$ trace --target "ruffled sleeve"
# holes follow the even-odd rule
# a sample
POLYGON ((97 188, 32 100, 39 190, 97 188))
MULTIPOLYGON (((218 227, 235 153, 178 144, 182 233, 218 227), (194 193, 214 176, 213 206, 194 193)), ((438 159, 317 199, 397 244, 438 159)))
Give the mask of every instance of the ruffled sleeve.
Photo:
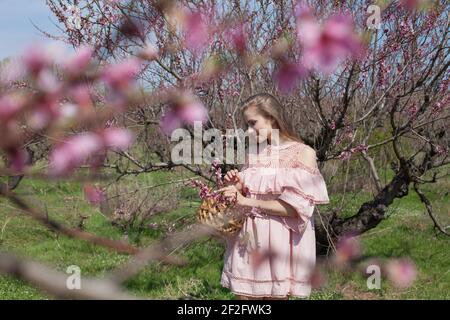
POLYGON ((280 219, 290 229, 297 232, 301 232, 313 215, 314 205, 330 203, 325 181, 316 163, 314 167, 307 165, 306 157, 311 157, 314 153, 306 151, 307 146, 303 144, 295 144, 290 147, 285 148, 279 154, 273 153, 279 158, 269 156, 263 157, 261 163, 257 163, 250 166, 244 166, 239 174, 250 196, 259 199, 265 198, 264 195, 268 195, 268 199, 279 199, 291 205, 298 212, 298 217, 286 217, 274 216, 275 219, 280 219))
POLYGON ((297 192, 294 188, 286 187, 278 199, 283 201, 292 206, 296 211, 298 215, 304 222, 308 221, 311 217, 313 213, 314 209, 314 204, 310 203, 310 201, 297 192))
POLYGON ((314 210, 314 205, 329 203, 329 198, 325 182, 319 171, 308 171, 304 168, 293 168, 289 170, 292 173, 286 178, 285 183, 281 188, 281 194, 278 199, 282 200, 292 206, 296 211, 299 217, 305 222, 311 218, 314 210))
POLYGON ((306 199, 312 204, 324 204, 329 203, 329 199, 325 182, 323 177, 318 170, 311 170, 299 168, 280 168, 276 169, 270 168, 249 168, 242 173, 241 177, 243 178, 244 184, 248 187, 250 192, 255 194, 262 193, 266 194, 271 193, 285 194, 286 199, 300 196, 306 199))

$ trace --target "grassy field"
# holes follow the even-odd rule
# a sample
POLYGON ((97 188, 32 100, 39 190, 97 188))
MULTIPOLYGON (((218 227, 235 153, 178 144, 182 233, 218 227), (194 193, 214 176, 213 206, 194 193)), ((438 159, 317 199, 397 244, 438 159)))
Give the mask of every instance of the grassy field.
MULTIPOLYGON (((408 196, 395 202, 389 209, 389 217, 376 228, 363 235, 362 240, 365 255, 383 258, 407 256, 413 260, 420 274, 413 286, 401 290, 394 287, 383 281, 381 290, 367 290, 365 278, 359 274, 344 275, 336 272, 329 274, 326 287, 314 291, 309 299, 450 299, 450 239, 433 232, 432 224, 417 196, 412 191, 408 196)), ((0 249, 28 256, 64 271, 70 265, 78 265, 85 276, 101 276, 129 259, 128 255, 118 254, 91 244, 59 235, 47 229, 22 213, 2 198, 0 202, 0 249)), ((190 261, 187 267, 177 267, 160 264, 150 265, 126 283, 126 288, 132 293, 154 299, 175 299, 185 297, 200 299, 233 299, 233 295, 219 285, 224 249, 222 244, 210 238, 191 244, 186 250, 176 252, 190 261)), ((80 183, 70 182, 50 183, 29 178, 21 183, 17 192, 32 201, 34 205, 48 212, 49 217, 72 227, 77 226, 80 212, 88 217, 85 226, 87 231, 114 239, 124 239, 124 233, 116 227, 96 208, 91 207, 84 199, 80 183)), ((51 298, 25 283, 8 276, 0 276, 0 299, 47 299, 51 298)), ((448 182, 424 187, 434 206, 439 219, 446 225, 450 224, 448 195, 443 196, 439 193, 449 189, 448 182)), ((158 216, 156 220, 174 221, 183 217, 192 218, 197 204, 194 190, 185 189, 181 194, 181 204, 178 209, 158 216)), ((156 184, 176 177, 166 173, 156 173, 129 178, 130 182, 135 178, 145 185, 156 184)), ((346 194, 347 209, 356 209, 363 199, 370 196, 362 194, 346 194)), ((161 236, 161 232, 148 229, 139 238, 139 245, 145 245, 161 236)), ((340 195, 332 195, 332 205, 341 202, 340 195)), ((130 232, 127 239, 137 241, 130 232)))

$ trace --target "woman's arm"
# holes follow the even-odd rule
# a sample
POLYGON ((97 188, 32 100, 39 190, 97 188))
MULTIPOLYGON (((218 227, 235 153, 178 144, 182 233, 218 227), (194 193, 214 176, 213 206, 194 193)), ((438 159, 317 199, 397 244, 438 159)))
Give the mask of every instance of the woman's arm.
MULTIPOLYGON (((224 195, 231 198, 236 196, 237 204, 250 207, 255 207, 268 212, 270 214, 278 216, 289 217, 298 217, 298 213, 296 209, 292 206, 286 202, 280 199, 274 200, 264 200, 249 198, 244 197, 239 190, 237 190, 236 186, 229 186, 218 190, 225 193, 224 195)), ((317 167, 316 156, 315 150, 307 146, 302 152, 302 162, 306 165, 312 168, 317 167)))
POLYGON ((242 206, 255 207, 269 212, 274 215, 289 217, 294 217, 298 216, 296 210, 290 205, 282 200, 262 200, 250 198, 246 197, 233 185, 218 189, 219 192, 223 192, 224 196, 231 199, 236 197, 236 203, 242 206))
POLYGON ((244 206, 255 207, 262 210, 269 211, 271 215, 281 216, 286 217, 297 217, 298 215, 296 211, 293 207, 282 200, 262 200, 249 198, 242 199, 240 204, 244 206))

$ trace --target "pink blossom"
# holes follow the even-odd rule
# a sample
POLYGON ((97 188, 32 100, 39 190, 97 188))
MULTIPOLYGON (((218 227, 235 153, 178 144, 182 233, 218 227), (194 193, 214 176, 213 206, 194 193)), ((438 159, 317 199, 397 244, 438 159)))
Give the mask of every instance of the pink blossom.
POLYGON ((105 200, 106 196, 104 192, 100 187, 94 186, 90 184, 84 184, 83 191, 84 189, 84 194, 87 201, 91 204, 95 205, 100 203, 105 200))
POLYGON ((31 46, 26 49, 23 56, 22 55, 22 60, 28 71, 34 74, 38 74, 41 70, 49 66, 52 62, 51 57, 47 52, 43 46, 35 44, 31 46))
POLYGON ((48 101, 44 100, 44 101, 39 102, 34 106, 32 111, 28 119, 30 127, 36 130, 39 130, 44 128, 50 124, 52 120, 54 120, 60 116, 60 110, 59 105, 56 101, 52 100, 48 101))
POLYGON ((247 37, 245 31, 245 24, 241 23, 231 28, 231 29, 229 33, 229 37, 233 46, 235 49, 239 54, 243 54, 245 51, 247 47, 247 37))
POLYGON ((114 150, 123 150, 129 148, 133 141, 133 137, 129 130, 117 128, 107 128, 102 133, 103 140, 105 147, 114 150))
POLYGON ((50 173, 54 176, 65 176, 73 172, 78 167, 87 161, 90 156, 100 151, 103 147, 103 140, 96 134, 88 132, 90 133, 84 133, 68 138, 66 141, 54 148, 50 155, 50 173))
POLYGON ((319 25, 308 7, 301 4, 296 6, 297 28, 297 36, 304 49, 303 54, 303 62, 307 68, 316 68, 325 73, 329 73, 333 71, 342 60, 349 56, 355 57, 362 52, 362 45, 360 40, 354 32, 354 26, 351 17, 346 15, 341 14, 330 17, 323 26, 319 25))
POLYGON ((72 75, 75 76, 82 74, 88 66, 92 58, 93 52, 92 48, 86 46, 82 46, 77 50, 75 54, 68 59, 64 64, 64 67, 67 72, 72 75))
POLYGON ((102 73, 102 79, 110 86, 114 89, 120 90, 126 90, 130 88, 132 82, 136 76, 138 72, 140 67, 140 63, 138 59, 134 58, 130 58, 121 62, 117 64, 106 66, 102 73))
POLYGON ((16 95, 5 95, 1 97, 0 98, 0 121, 2 122, 6 122, 12 119, 22 110, 24 101, 20 96, 16 95))
POLYGON ((388 278, 392 281, 394 285, 400 288, 405 288, 411 286, 415 280, 417 276, 417 271, 413 263, 408 259, 392 259, 385 265, 388 278))
POLYGON ((424 1, 422 0, 400 0, 400 2, 401 6, 402 6, 412 11, 412 10, 417 9, 422 5, 424 1))
POLYGON ((71 119, 75 119, 75 118, 78 114, 79 109, 78 106, 72 103, 62 103, 60 107, 60 121, 61 119, 63 124, 66 121, 70 121, 71 119))
POLYGON ((86 132, 70 137, 54 148, 50 155, 50 174, 54 176, 65 176, 72 173, 76 168, 90 160, 91 165, 98 166, 104 158, 105 154, 108 149, 117 150, 123 150, 129 147, 132 142, 132 135, 126 129, 112 128, 108 128, 97 133, 91 132, 86 132))
POLYGON ((26 75, 26 69, 24 65, 20 59, 14 58, 12 58, 2 63, 4 64, 2 66, 2 71, 0 74, 0 84, 8 84, 12 82, 16 81, 22 78, 26 75))
POLYGON ((361 249, 359 239, 355 237, 348 236, 344 236, 339 239, 336 250, 335 256, 335 260, 337 264, 345 264, 357 258, 361 255, 361 249))
POLYGON ((341 152, 341 153, 338 157, 338 159, 342 160, 346 160, 350 159, 350 158, 352 154, 351 152, 346 150, 346 151, 341 152))
POLYGON ((276 72, 274 73, 273 77, 277 84, 280 91, 284 93, 288 93, 297 86, 298 81, 306 76, 306 72, 305 68, 301 65, 293 63, 283 62, 276 72))
MULTIPOLYGON (((230 199, 225 197, 222 192, 219 192, 215 190, 213 190, 201 181, 199 180, 194 180, 190 182, 190 186, 198 188, 199 192, 199 197, 203 200, 211 200, 216 203, 219 204, 225 204, 226 206, 230 206, 235 205, 235 199, 230 199)), ((222 177, 220 176, 219 180, 222 181, 222 177)), ((212 167, 213 172, 214 171, 214 167, 212 167)))
POLYGON ((182 126, 182 122, 180 118, 174 110, 168 110, 163 116, 161 120, 160 125, 164 133, 164 134, 169 135, 176 129, 181 127, 182 126))
POLYGON ((196 121, 204 122, 207 118, 207 110, 203 104, 193 95, 189 93, 185 93, 175 99, 171 105, 169 110, 165 113, 161 120, 160 125, 163 131, 166 135, 170 135, 175 129, 180 128, 184 124, 192 124, 196 121))
POLYGON ((211 170, 214 172, 216 180, 216 183, 219 188, 223 186, 224 183, 222 177, 222 169, 218 158, 216 158, 212 161, 211 166, 211 170))
POLYGON ((69 89, 69 94, 70 96, 80 107, 87 108, 92 106, 91 93, 90 88, 86 85, 77 85, 75 86, 71 86, 69 89))
POLYGON ((193 124, 195 121, 199 121, 204 122, 206 119, 207 115, 207 111, 203 104, 201 102, 193 100, 189 103, 183 105, 179 107, 178 114, 181 120, 187 123, 193 124))
POLYGON ((40 72, 37 77, 36 82, 39 89, 44 92, 48 94, 55 95, 61 90, 62 85, 51 71, 47 69, 45 69, 40 72))
POLYGON ((194 12, 192 13, 186 13, 183 20, 183 27, 186 34, 185 39, 185 43, 187 47, 197 53, 203 49, 206 45, 208 40, 209 35, 208 34, 208 30, 206 25, 203 21, 201 14, 198 12, 194 12))

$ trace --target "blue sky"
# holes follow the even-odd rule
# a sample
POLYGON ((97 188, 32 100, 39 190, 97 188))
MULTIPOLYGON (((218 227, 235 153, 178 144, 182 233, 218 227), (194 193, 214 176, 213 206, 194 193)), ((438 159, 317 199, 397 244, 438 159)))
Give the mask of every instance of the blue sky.
POLYGON ((36 25, 41 29, 53 34, 59 35, 60 33, 53 23, 57 21, 45 3, 45 0, 0 0, 0 60, 10 56, 19 55, 29 44, 37 42, 44 42, 42 43, 54 42, 43 35, 34 27, 32 23, 36 25))

